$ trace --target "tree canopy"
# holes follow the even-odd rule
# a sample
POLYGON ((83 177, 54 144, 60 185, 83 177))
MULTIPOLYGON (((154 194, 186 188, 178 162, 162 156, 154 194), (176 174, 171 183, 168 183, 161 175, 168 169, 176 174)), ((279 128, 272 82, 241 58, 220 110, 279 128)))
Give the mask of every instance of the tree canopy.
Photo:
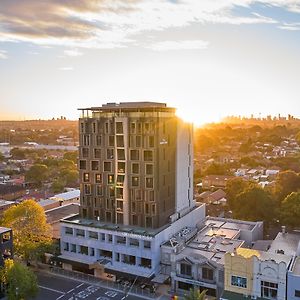
POLYGON ((238 204, 236 204, 236 197, 250 186, 251 183, 250 182, 243 179, 244 178, 237 177, 235 178, 229 179, 226 184, 226 189, 225 189, 227 197, 228 204, 230 209, 234 211, 238 204))
POLYGON ((281 220, 282 224, 293 227, 294 228, 299 228, 300 226, 300 192, 294 193, 296 192, 293 192, 284 199, 281 206, 281 220))
POLYGON ((277 197, 279 201, 283 201, 284 198, 288 195, 293 192, 297 192, 300 188, 300 176, 296 173, 293 171, 283 171, 285 172, 281 172, 276 176, 274 193, 276 197, 277 197))
POLYGON ((26 181, 36 183, 37 185, 41 185, 43 181, 44 181, 47 179, 48 175, 48 168, 46 165, 42 164, 34 164, 26 173, 25 175, 26 181))
POLYGON ((45 213, 42 207, 33 200, 26 200, 18 205, 11 207, 4 212, 1 224, 6 227, 12 228, 14 235, 14 250, 17 255, 26 260, 30 260, 38 258, 41 254, 45 252, 45 249, 51 246, 52 239, 51 228, 49 224, 47 224, 45 213))
POLYGON ((5 284, 6 288, 6 292, 8 300, 14 300, 27 299, 35 297, 38 291, 37 279, 34 273, 22 264, 17 262, 13 262, 13 260, 9 259, 5 261, 4 267, 0 271, 1 277, 1 281, 5 284))
POLYGON ((236 200, 235 209, 233 212, 235 218, 243 219, 253 221, 265 221, 267 222, 272 220, 274 216, 275 202, 273 199, 271 194, 267 191, 258 186, 254 185, 251 185, 242 192, 237 195, 236 200))

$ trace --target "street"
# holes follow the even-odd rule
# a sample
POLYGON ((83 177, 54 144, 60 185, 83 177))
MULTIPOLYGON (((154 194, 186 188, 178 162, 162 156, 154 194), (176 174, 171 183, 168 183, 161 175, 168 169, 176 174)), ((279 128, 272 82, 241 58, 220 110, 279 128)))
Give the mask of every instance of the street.
MULTIPOLYGON (((72 279, 61 277, 52 274, 37 272, 36 274, 38 278, 39 292, 35 300, 79 300, 83 299, 90 300, 123 300, 125 295, 124 292, 119 291, 91 284, 85 283, 80 282, 72 279)), ((144 299, 146 298, 129 295, 125 299, 132 300, 137 300, 144 299)))

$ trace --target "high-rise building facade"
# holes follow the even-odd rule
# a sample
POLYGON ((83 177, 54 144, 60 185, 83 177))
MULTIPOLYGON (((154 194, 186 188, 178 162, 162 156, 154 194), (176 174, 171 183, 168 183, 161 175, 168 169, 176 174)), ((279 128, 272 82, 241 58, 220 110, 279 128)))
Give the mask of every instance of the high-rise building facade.
POLYGON ((61 254, 59 258, 65 269, 87 272, 101 278, 117 278, 114 276, 136 276, 149 279, 160 272, 161 248, 162 243, 179 235, 186 239, 187 228, 196 226, 205 216, 205 205, 196 206, 193 197, 193 134, 191 125, 184 123, 175 114, 175 109, 167 107, 164 103, 136 102, 134 103, 110 103, 97 107, 81 109, 81 117, 79 121, 80 142, 79 151, 79 169, 81 190, 80 201, 80 214, 61 220, 61 254))
POLYGON ((164 103, 142 102, 134 102, 130 103, 110 103, 97 107, 81 109, 82 114, 79 123, 80 140, 79 155, 79 163, 81 190, 81 206, 80 213, 82 218, 94 219, 109 223, 138 226, 148 228, 158 228, 170 222, 170 217, 175 220, 193 205, 193 154, 192 127, 182 122, 175 114, 175 109, 168 107, 164 103))

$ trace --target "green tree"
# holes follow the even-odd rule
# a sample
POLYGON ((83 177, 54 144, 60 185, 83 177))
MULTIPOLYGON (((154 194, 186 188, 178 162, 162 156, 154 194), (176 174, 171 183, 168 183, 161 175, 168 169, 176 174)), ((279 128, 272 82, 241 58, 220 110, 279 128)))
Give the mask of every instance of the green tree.
POLYGON ((229 179, 226 184, 226 190, 225 188, 227 202, 229 207, 232 211, 234 211, 237 205, 236 202, 236 198, 239 194, 243 192, 249 187, 251 183, 239 177, 237 177, 235 178, 229 179))
POLYGON ((64 182, 60 180, 54 180, 51 186, 51 191, 52 189, 53 193, 59 193, 63 191, 65 186, 65 182, 64 182))
POLYGON ((34 273, 22 264, 17 262, 12 262, 14 261, 9 259, 5 261, 4 266, 1 271, 1 278, 7 287, 6 290, 8 300, 19 300, 32 298, 37 295, 38 289, 37 279, 34 273))
POLYGON ((27 150, 26 149, 22 149, 15 147, 17 148, 14 148, 10 150, 10 154, 13 159, 24 159, 26 158, 26 154, 27 150))
POLYGON ((63 158, 67 160, 73 161, 75 165, 76 163, 77 165, 78 155, 78 151, 71 151, 64 153, 63 158))
POLYGON ((45 181, 47 179, 49 170, 47 166, 43 164, 35 164, 26 172, 25 177, 26 181, 35 183, 36 184, 40 186, 44 180, 45 181))
POLYGON ((293 171, 283 171, 285 172, 280 172, 276 177, 275 182, 274 193, 276 197, 279 201, 283 201, 284 198, 288 195, 293 192, 297 192, 300 188, 300 176, 296 173, 293 171))
POLYGON ((189 294, 184 296, 184 299, 187 300, 202 300, 206 299, 206 290, 203 290, 201 293, 199 289, 195 288, 194 289, 190 289, 190 293, 189 294))
POLYGON ((281 210, 281 220, 282 224, 290 226, 294 228, 299 228, 300 226, 300 192, 294 193, 296 192, 294 192, 289 195, 282 201, 281 210))
POLYGON ((246 190, 237 195, 235 208, 233 214, 235 218, 243 219, 253 221, 264 221, 267 223, 273 220, 275 213, 276 205, 276 201, 274 201, 271 194, 267 191, 258 186, 254 185, 250 185, 246 190))
POLYGON ((4 212, 1 224, 6 227, 12 228, 14 235, 14 250, 17 255, 27 261, 39 258, 44 251, 52 245, 52 239, 51 228, 49 224, 47 224, 45 212, 41 206, 32 200, 26 200, 18 205, 11 207, 4 212))
POLYGON ((225 165, 214 163, 213 163, 207 167, 204 171, 203 173, 206 175, 226 175, 230 172, 228 172, 228 168, 225 165))

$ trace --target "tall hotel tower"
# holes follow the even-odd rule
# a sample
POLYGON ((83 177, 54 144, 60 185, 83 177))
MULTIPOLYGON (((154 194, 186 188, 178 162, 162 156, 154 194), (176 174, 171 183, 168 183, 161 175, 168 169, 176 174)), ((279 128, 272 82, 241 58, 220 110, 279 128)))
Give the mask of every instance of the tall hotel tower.
MULTIPOLYGON (((102 106, 81 109, 81 117, 79 121, 79 167, 81 196, 80 197, 80 215, 61 221, 61 258, 65 268, 76 268, 73 261, 82 262, 88 270, 96 262, 102 262, 105 272, 112 273, 116 270, 147 277, 154 275, 158 268, 160 257, 159 245, 185 226, 194 225, 199 219, 204 217, 204 208, 195 206, 193 198, 193 137, 192 126, 183 122, 175 114, 175 110, 163 103, 145 102, 127 102, 125 103, 108 103, 102 106)), ((101 276, 96 267, 94 274, 101 276)))

